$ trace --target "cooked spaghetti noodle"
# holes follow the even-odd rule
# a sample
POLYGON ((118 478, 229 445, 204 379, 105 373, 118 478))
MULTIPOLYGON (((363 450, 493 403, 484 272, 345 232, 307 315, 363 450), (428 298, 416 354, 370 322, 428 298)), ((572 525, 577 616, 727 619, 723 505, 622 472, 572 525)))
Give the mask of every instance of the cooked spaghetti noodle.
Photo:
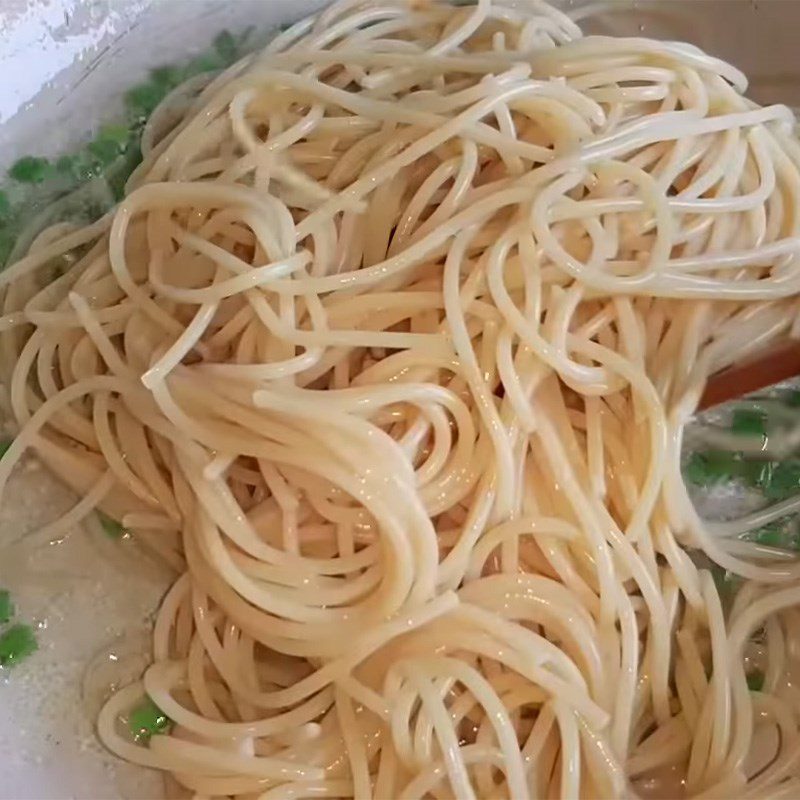
POLYGON ((26 448, 84 497, 57 530, 100 508, 170 563, 179 575, 154 624, 154 662, 139 683, 115 693, 100 716, 99 734, 110 749, 130 761, 161 769, 196 797, 550 798, 664 796, 789 798, 800 794, 800 695, 794 678, 800 654, 800 562, 713 532, 695 513, 680 475, 681 436, 709 376, 748 352, 800 331, 800 151, 789 109, 749 102, 741 72, 687 44, 585 36, 568 18, 540 1, 416 2, 347 0, 293 26, 213 80, 192 80, 153 115, 143 138, 144 158, 118 208, 89 227, 48 227, 3 274, 2 358, 19 433, 0 465, 0 487, 26 448), (145 692, 175 725, 146 744, 127 741, 118 723, 145 692), (714 562, 744 580, 734 598, 722 594, 702 564, 714 562), (49 264, 63 255, 72 265, 51 283, 49 264), (747 672, 763 672, 763 691, 748 691, 747 672))

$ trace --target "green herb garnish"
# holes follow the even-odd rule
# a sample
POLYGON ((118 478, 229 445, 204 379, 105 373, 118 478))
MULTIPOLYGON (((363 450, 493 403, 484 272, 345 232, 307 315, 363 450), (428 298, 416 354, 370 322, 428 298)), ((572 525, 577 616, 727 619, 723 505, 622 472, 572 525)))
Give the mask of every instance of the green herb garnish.
POLYGON ((231 63, 236 59, 238 48, 237 43, 233 35, 228 30, 223 30, 214 40, 214 47, 217 52, 224 62, 231 63))
POLYGON ((761 545, 789 550, 800 550, 800 531, 797 518, 793 515, 788 515, 770 522, 745 534, 742 538, 761 545))
POLYGON ((759 692, 763 690, 764 680, 764 674, 759 671, 750 674, 746 676, 747 684, 750 691, 759 692))
POLYGON ((171 726, 172 722, 150 698, 146 698, 140 705, 131 711, 128 717, 128 726, 135 742, 146 743, 152 736, 166 733, 171 726))
POLYGON ((238 39, 228 31, 222 31, 214 40, 214 51, 196 56, 182 67, 162 66, 151 71, 150 80, 128 91, 125 97, 127 106, 137 122, 146 119, 170 91, 189 78, 201 74, 220 70, 232 64, 240 57, 244 36, 238 39))
POLYGON ((183 74, 179 68, 172 66, 162 66, 151 71, 151 79, 154 84, 171 88, 178 85, 181 82, 183 74))
POLYGON ((2 458, 14 442, 12 438, 4 438, 0 440, 0 458, 2 458))
POLYGON ((0 667, 11 667, 28 657, 39 648, 32 627, 26 624, 16 624, 6 630, 0 637, 0 667))
POLYGON ((116 539, 121 539, 126 535, 127 531, 120 523, 102 512, 98 511, 97 513, 104 531, 109 538, 116 539))
POLYGON ((157 84, 146 83, 132 89, 127 92, 125 96, 126 103, 131 111, 136 114, 146 117, 150 115, 166 94, 162 87, 157 84))
POLYGON ((692 454, 684 470, 687 480, 694 484, 702 486, 708 486, 733 478, 738 472, 737 457, 733 454, 721 451, 708 451, 692 454))
POLYGON ((755 437, 766 435, 766 417, 764 413, 760 411, 749 409, 736 409, 733 414, 731 428, 733 432, 739 435, 755 437))
POLYGON ((126 147, 131 137, 131 131, 126 125, 106 125, 101 128, 97 138, 99 140, 115 142, 121 150, 126 147))
POLYGON ((740 475, 746 484, 755 488, 762 488, 770 482, 773 472, 775 466, 775 462, 748 459, 741 462, 740 475))
POLYGON ((101 166, 108 166, 120 155, 121 151, 119 147, 114 141, 99 139, 88 144, 88 149, 97 160, 101 166))
POLYGON ((685 478, 691 483, 700 486, 708 484, 708 472, 706 460, 702 453, 696 452, 691 455, 683 470, 685 478))
MULTIPOLYGON (((127 179, 141 162, 140 138, 145 121, 167 95, 184 81, 198 74, 222 69, 232 64, 253 46, 249 30, 237 36, 225 30, 216 37, 209 51, 179 65, 166 65, 152 70, 147 81, 130 89, 125 96, 127 111, 119 124, 106 125, 99 130, 93 141, 74 152, 50 161, 43 157, 28 155, 20 159, 8 171, 9 185, 0 188, 0 268, 7 263, 21 232, 51 204, 76 192, 87 182, 101 176, 108 189, 108 200, 112 203, 121 199, 127 179)), ((84 203, 81 197, 80 222, 91 222, 107 210, 108 203, 96 208, 84 203)))
POLYGON ((127 149, 131 135, 129 128, 119 125, 109 125, 101 129, 95 140, 88 145, 87 150, 99 161, 102 166, 106 166, 111 163, 127 149))
POLYGON ((0 623, 6 623, 14 616, 14 607, 9 590, 0 590, 0 623))
POLYGON ((58 173, 65 174, 73 173, 75 169, 76 157, 72 155, 66 155, 59 157, 55 164, 55 168, 58 173))
POLYGON ((774 522, 763 526, 752 533, 752 539, 759 544, 775 547, 780 547, 784 543, 785 535, 784 525, 774 522))
POLYGON ((216 71, 222 68, 224 64, 218 54, 214 53, 205 53, 194 58, 186 65, 186 77, 203 74, 209 72, 216 71))
POLYGON ((800 489, 800 460, 789 460, 782 462, 775 462, 769 482, 764 485, 763 490, 766 497, 773 500, 782 500, 792 496, 800 489))
POLYGON ((9 170, 9 176, 15 180, 24 183, 39 183, 43 181, 46 176, 49 166, 48 160, 44 158, 31 156, 27 156, 18 160, 9 170))

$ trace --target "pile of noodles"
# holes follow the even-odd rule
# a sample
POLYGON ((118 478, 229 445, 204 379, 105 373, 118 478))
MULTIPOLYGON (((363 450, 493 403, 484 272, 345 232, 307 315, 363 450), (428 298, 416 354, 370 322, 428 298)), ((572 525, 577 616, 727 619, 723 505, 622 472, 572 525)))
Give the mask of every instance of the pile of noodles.
POLYGON ((172 565, 178 576, 155 621, 153 663, 140 682, 113 695, 98 720, 103 741, 126 760, 168 771, 179 796, 263 798, 601 798, 662 795, 713 798, 800 797, 800 563, 786 552, 713 534, 693 510, 680 474, 681 437, 708 375, 775 340, 800 334, 800 150, 787 107, 760 107, 745 97, 746 79, 737 69, 686 44, 583 35, 567 17, 541 2, 345 1, 294 25, 225 73, 179 87, 154 114, 144 131, 144 158, 118 208, 90 226, 52 225, 3 273, 2 362, 19 435, 0 465, 0 486, 27 448, 77 491, 79 503, 43 533, 57 536, 99 508, 172 565), (124 716, 146 693, 174 723, 169 733, 134 744, 124 734, 124 716), (714 562, 737 577, 735 594, 720 591, 703 565, 714 562), (747 673, 763 673, 762 691, 748 690, 747 673), (54 259, 68 267, 51 282, 54 259))

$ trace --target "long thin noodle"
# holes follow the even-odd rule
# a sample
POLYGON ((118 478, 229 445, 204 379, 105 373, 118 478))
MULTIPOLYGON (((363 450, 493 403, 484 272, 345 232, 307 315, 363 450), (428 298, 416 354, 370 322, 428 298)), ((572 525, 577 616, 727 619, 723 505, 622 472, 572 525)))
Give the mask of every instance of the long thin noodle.
POLYGON ((0 352, 20 433, 0 464, 0 488, 27 447, 85 498, 41 535, 59 535, 96 506, 119 521, 181 572, 154 625, 154 662, 139 682, 114 694, 99 717, 99 736, 120 757, 163 770, 197 797, 460 797, 795 797, 800 786, 799 563, 787 554, 742 543, 739 532, 795 508, 794 500, 735 523, 707 526, 694 511, 680 474, 681 435, 709 376, 750 350, 796 333, 800 269, 800 152, 789 108, 752 104, 741 72, 691 46, 636 38, 585 37, 570 19, 539 0, 479 0, 475 3, 342 0, 298 23, 216 79, 193 79, 166 99, 145 128, 144 157, 116 211, 82 230, 53 226, 1 275, 0 352), (145 692, 173 719, 171 732, 141 744, 127 740, 120 720, 145 692), (693 561, 692 549, 745 579, 733 603, 693 561), (756 773, 747 765, 766 725, 778 731, 778 746, 756 773), (76 251, 73 267, 49 287, 42 284, 51 259, 76 251), (759 635, 763 692, 750 692, 746 680, 759 635))

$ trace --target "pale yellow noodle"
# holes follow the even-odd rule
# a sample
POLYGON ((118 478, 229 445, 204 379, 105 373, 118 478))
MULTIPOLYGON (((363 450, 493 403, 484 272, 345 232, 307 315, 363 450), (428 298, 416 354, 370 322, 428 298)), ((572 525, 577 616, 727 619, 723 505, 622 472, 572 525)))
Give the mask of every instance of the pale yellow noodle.
POLYGON ((583 35, 571 19, 540 1, 480 0, 476 3, 340 0, 219 75, 192 79, 169 95, 144 127, 141 163, 117 209, 88 227, 52 224, 1 275, 0 355, 18 435, 0 463, 0 489, 28 447, 84 498, 37 536, 59 536, 98 506, 179 571, 154 625, 154 661, 139 683, 116 692, 99 715, 99 737, 123 759, 169 772, 176 783, 201 798, 360 798, 795 797, 800 779, 800 697, 796 690, 800 567, 793 555, 737 539, 749 518, 713 527, 697 515, 681 476, 682 434, 709 375, 765 344, 797 335, 800 285, 800 151, 788 108, 750 103, 740 71, 685 44, 583 35), (170 732, 135 744, 125 733, 124 718, 145 693, 173 720, 170 732), (748 775, 748 760, 767 724, 780 734, 763 770, 748 775), (707 569, 708 559, 744 579, 734 600, 721 594, 707 569), (747 690, 755 647, 764 691, 747 690), (65 255, 71 266, 48 285, 49 264, 65 255))

